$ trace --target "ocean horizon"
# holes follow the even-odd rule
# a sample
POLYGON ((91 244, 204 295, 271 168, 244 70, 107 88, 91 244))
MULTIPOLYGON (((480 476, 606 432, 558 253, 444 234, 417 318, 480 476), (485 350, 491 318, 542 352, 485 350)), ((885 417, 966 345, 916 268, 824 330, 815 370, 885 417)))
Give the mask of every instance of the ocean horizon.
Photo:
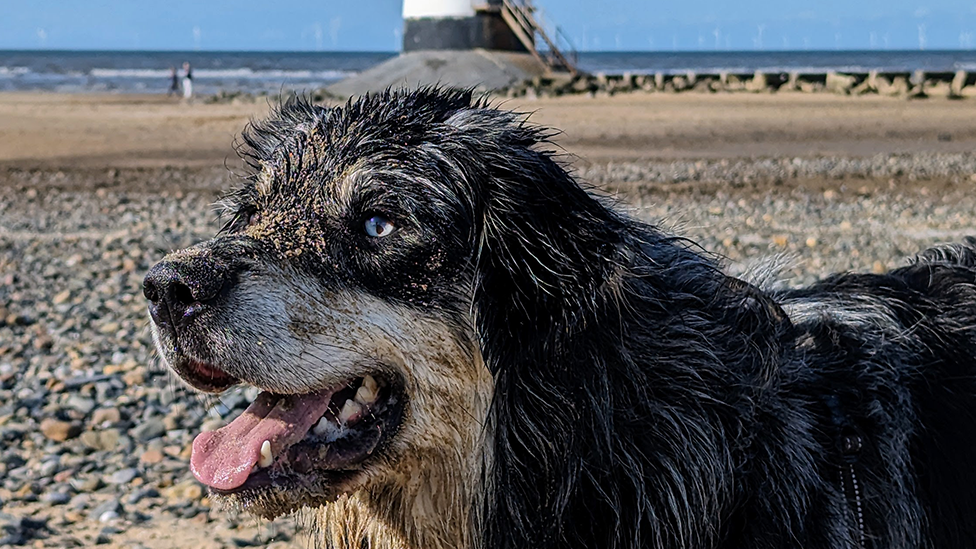
MULTIPOLYGON (((186 60, 192 64, 195 93, 206 95, 226 91, 266 93, 317 89, 358 73, 394 56, 399 52, 179 51, 43 50, 0 50, 0 91, 49 91, 67 93, 165 93, 169 86, 170 67, 180 67, 186 60)), ((585 72, 615 74, 681 73, 814 72, 866 72, 872 70, 891 72, 923 70, 929 72, 976 71, 976 50, 956 50, 752 51, 586 51, 578 53, 577 65, 585 72)))

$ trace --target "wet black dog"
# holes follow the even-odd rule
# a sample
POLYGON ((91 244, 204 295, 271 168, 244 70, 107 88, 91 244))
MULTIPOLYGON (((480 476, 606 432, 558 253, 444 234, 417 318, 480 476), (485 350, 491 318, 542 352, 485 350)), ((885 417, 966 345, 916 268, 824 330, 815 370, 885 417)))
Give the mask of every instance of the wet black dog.
POLYGON ((309 506, 318 507, 324 544, 332 547, 653 548, 963 548, 976 543, 976 240, 923 252, 911 265, 882 275, 839 274, 803 290, 771 292, 729 276, 693 244, 619 214, 579 186, 547 150, 547 132, 461 92, 428 89, 380 94, 328 110, 296 100, 245 132, 244 153, 256 170, 227 203, 233 218, 217 238, 166 257, 144 282, 158 347, 170 365, 191 385, 214 393, 241 382, 264 390, 245 414, 222 429, 196 438, 191 469, 221 499, 267 517, 309 506))

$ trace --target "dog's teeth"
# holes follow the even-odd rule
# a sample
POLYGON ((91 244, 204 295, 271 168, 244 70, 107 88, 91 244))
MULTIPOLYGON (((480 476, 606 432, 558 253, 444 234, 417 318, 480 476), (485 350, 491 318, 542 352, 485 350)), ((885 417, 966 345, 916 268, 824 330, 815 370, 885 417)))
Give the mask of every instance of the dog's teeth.
POLYGON ((355 401, 360 404, 364 405, 368 405, 374 403, 377 397, 375 390, 370 389, 365 383, 358 389, 355 396, 355 401))
POLYGON ((268 467, 273 464, 274 458, 272 454, 270 441, 265 440, 261 446, 260 459, 258 463, 259 467, 264 468, 268 467))
POLYGON ((334 428, 332 423, 327 418, 323 417, 316 425, 313 430, 314 435, 322 436, 330 432, 334 428))
POLYGON ((362 383, 362 387, 366 388, 374 394, 378 392, 378 385, 375 379, 370 375, 366 375, 363 379, 362 383))
POLYGON ((349 398, 344 404, 339 415, 339 419, 341 423, 346 423, 349 419, 358 414, 361 413, 362 409, 361 405, 349 398))

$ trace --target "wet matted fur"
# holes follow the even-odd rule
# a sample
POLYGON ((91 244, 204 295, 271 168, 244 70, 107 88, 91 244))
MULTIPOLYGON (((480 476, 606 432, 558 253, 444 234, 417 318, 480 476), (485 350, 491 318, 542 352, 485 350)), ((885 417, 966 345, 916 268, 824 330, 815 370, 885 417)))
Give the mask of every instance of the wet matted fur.
POLYGON ((238 382, 255 384, 279 413, 342 404, 341 390, 370 376, 380 380, 383 416, 365 421, 322 416, 345 430, 332 442, 302 437, 309 425, 242 422, 227 434, 195 444, 194 469, 222 499, 265 517, 316 506, 326 547, 507 548, 962 548, 976 545, 976 367, 976 240, 925 251, 908 266, 881 275, 840 274, 801 290, 767 291, 723 273, 716 261, 693 244, 621 214, 580 186, 552 154, 547 131, 461 91, 423 89, 372 95, 333 109, 294 100, 245 132, 243 152, 255 171, 227 201, 232 219, 217 238, 166 257, 146 278, 154 335, 166 361, 192 385, 214 393, 238 382), (224 462, 236 460, 230 440, 254 455, 260 443, 259 432, 273 432, 270 467, 253 466, 246 480, 224 462))

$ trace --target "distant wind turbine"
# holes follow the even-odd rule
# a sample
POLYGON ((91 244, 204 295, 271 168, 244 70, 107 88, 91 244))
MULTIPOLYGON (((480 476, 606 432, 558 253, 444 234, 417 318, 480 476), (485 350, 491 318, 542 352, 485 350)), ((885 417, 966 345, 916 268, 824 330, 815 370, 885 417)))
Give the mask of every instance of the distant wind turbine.
POLYGON ((972 49, 972 42, 973 34, 970 32, 964 32, 960 32, 959 38, 959 42, 960 48, 965 49, 972 49))
POLYGON ((313 32, 317 51, 323 51, 323 32, 321 24, 319 22, 315 22, 313 26, 313 32))
POLYGON ((329 29, 329 33, 331 45, 334 49, 338 44, 339 38, 339 34, 342 24, 342 17, 337 16, 330 19, 329 29))

